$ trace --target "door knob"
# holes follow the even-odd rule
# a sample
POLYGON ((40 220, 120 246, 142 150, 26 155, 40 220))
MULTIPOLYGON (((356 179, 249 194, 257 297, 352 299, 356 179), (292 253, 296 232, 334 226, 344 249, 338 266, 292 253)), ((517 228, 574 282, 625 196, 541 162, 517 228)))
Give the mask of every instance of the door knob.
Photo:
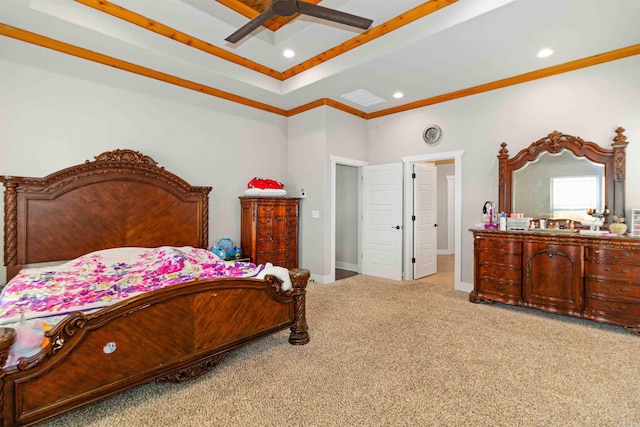
POLYGON ((396 226, 391 226, 391 228, 398 229, 398 231, 401 227, 398 225, 396 226))

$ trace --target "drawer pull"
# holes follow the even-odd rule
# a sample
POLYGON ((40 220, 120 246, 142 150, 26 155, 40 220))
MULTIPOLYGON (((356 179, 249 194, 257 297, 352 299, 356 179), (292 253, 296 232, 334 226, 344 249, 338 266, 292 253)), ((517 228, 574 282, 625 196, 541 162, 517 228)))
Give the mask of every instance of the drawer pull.
POLYGON ((628 306, 624 305, 622 305, 619 309, 613 310, 611 305, 608 303, 604 303, 604 307, 605 307, 611 311, 622 313, 628 310, 628 306))
POLYGON ((497 291, 501 291, 500 292, 507 290, 508 286, 508 285, 503 284, 501 285, 494 283, 492 283, 492 287, 497 291))
POLYGON ((606 286, 605 289, 606 290, 616 294, 623 294, 629 291, 629 289, 625 287, 619 290, 614 290, 610 287, 612 286, 606 286))
POLYGON ((630 252, 622 252, 618 254, 617 253, 606 250, 595 249, 593 252, 597 255, 603 254, 604 258, 608 258, 614 260, 619 260, 631 256, 630 252))
POLYGON ((612 271, 610 268, 606 267, 605 266, 604 271, 605 271, 612 274, 613 275, 624 275, 628 273, 628 270, 624 269, 621 270, 616 272, 617 271, 612 271))
POLYGON ((630 256, 629 252, 624 252, 623 254, 617 255, 609 253, 607 253, 607 256, 612 259, 617 260, 624 258, 626 258, 630 256))

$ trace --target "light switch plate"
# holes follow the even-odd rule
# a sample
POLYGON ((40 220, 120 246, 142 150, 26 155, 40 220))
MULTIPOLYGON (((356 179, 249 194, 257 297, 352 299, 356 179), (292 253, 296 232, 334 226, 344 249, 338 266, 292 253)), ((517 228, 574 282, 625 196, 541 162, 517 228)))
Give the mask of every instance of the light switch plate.
POLYGON ((320 218, 320 214, 319 210, 312 210, 311 213, 311 217, 315 219, 319 219, 320 218))

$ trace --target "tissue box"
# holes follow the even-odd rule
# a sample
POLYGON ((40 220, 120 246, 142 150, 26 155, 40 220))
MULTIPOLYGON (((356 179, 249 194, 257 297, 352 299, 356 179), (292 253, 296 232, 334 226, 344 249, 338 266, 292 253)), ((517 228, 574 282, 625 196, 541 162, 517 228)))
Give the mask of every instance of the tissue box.
POLYGON ((528 230, 531 218, 514 218, 511 217, 507 218, 507 230, 528 230))

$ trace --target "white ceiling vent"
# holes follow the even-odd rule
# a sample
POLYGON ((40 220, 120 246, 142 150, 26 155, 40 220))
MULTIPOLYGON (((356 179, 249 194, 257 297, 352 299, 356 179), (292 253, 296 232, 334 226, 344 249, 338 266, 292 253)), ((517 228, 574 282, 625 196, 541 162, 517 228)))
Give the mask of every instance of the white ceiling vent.
POLYGON ((371 93, 363 89, 360 89, 340 96, 354 103, 358 104, 362 106, 369 106, 381 103, 386 102, 386 100, 371 93))

